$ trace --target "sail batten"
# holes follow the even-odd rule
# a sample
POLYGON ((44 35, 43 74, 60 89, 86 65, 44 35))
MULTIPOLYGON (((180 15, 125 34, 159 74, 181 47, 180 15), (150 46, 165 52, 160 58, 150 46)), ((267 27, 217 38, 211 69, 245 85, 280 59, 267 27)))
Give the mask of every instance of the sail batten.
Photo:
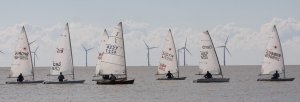
POLYGON ((25 28, 23 25, 21 32, 21 33, 18 38, 16 47, 14 53, 13 63, 11 65, 10 74, 9 72, 9 77, 17 77, 21 72, 23 76, 32 76, 34 75, 32 61, 31 55, 30 48, 27 36, 25 29, 25 28))
POLYGON ((200 44, 200 53, 199 70, 199 74, 206 74, 208 70, 211 74, 219 75, 222 75, 221 69, 218 58, 217 57, 217 53, 216 53, 214 45, 208 31, 201 33, 200 44))
POLYGON ((159 75, 168 73, 169 70, 171 74, 172 73, 177 73, 178 75, 179 71, 177 64, 177 56, 174 42, 171 30, 169 29, 168 33, 166 34, 164 46, 163 45, 162 51, 160 56, 160 60, 159 65, 157 70, 157 74, 159 75))
POLYGON ((266 47, 265 51, 264 58, 261 69, 261 74, 270 74, 275 73, 276 69, 278 72, 279 73, 284 73, 284 62, 282 49, 278 33, 275 25, 274 24, 272 35, 271 33, 271 37, 266 47))

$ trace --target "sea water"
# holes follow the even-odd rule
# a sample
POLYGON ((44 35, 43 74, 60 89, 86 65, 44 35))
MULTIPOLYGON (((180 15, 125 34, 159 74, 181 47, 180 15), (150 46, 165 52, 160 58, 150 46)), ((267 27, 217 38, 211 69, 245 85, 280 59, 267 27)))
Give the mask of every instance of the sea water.
MULTIPOLYGON (((297 78, 293 81, 287 82, 256 82, 260 70, 260 66, 247 66, 230 66, 222 67, 224 77, 230 78, 230 82, 224 83, 193 83, 193 80, 203 77, 202 76, 196 75, 198 71, 198 66, 180 67, 180 76, 186 76, 187 80, 173 80, 171 81, 155 80, 159 77, 164 77, 155 75, 157 67, 134 66, 128 67, 128 78, 134 78, 135 80, 134 85, 97 85, 96 82, 92 81, 95 68, 93 67, 76 67, 75 74, 75 79, 82 79, 86 80, 84 84, 64 84, 60 85, 42 84, 21 84, 17 85, 9 84, 5 84, 5 81, 10 81, 16 79, 8 79, 9 68, 0 68, 0 101, 3 102, 76 102, 89 102, 93 101, 102 102, 300 102, 300 66, 291 65, 286 67, 286 76, 297 78)), ((47 80, 56 79, 56 77, 46 76, 49 72, 49 68, 36 68, 35 73, 35 80, 47 80)), ((66 78, 70 78, 67 75, 66 78)))

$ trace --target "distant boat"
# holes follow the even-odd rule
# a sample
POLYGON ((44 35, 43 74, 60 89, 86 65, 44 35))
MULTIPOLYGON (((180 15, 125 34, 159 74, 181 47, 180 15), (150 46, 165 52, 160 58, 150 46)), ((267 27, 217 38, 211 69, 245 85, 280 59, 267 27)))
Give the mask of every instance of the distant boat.
POLYGON ((72 77, 73 80, 64 80, 63 82, 53 81, 45 81, 44 84, 59 84, 76 83, 84 83, 85 80, 75 80, 75 76, 74 69, 73 60, 72 49, 70 35, 68 22, 65 27, 65 32, 59 37, 58 42, 58 46, 56 49, 56 55, 53 62, 51 69, 50 67, 50 72, 49 76, 57 76, 61 73, 60 72, 64 75, 72 75, 73 79, 72 77))
POLYGON ((164 46, 162 50, 162 51, 159 64, 157 71, 157 75, 166 75, 170 70, 170 73, 178 75, 173 78, 167 78, 165 77, 156 79, 159 80, 184 80, 187 78, 185 77, 180 77, 179 74, 179 68, 178 68, 176 52, 175 46, 171 30, 170 28, 167 34, 166 34, 164 46))
POLYGON ((112 35, 111 35, 105 43, 105 48, 104 53, 103 53, 101 62, 100 62, 98 67, 99 67, 99 76, 108 75, 114 74, 117 78, 116 80, 99 80, 98 79, 97 84, 132 84, 134 83, 134 79, 130 79, 130 80, 127 79, 127 75, 125 51, 124 40, 123 33, 122 22, 121 22, 115 27, 114 27, 112 35))
POLYGON ((223 78, 223 74, 220 65, 215 48, 209 33, 208 31, 201 33, 200 44, 200 58, 199 71, 199 75, 205 75, 207 72, 208 70, 213 76, 213 78, 207 78, 209 79, 204 78, 198 79, 193 81, 196 83, 211 82, 229 82, 229 78, 223 78), (215 76, 217 75, 221 75, 221 78, 216 78, 215 76))
POLYGON ((34 80, 34 69, 32 63, 32 58, 30 50, 30 48, 27 36, 25 29, 25 28, 23 25, 21 32, 17 41, 17 45, 15 49, 13 61, 10 71, 9 76, 9 78, 17 78, 22 72, 23 77, 32 76, 32 80, 25 80, 22 82, 13 81, 11 82, 6 82, 6 84, 24 84, 37 83, 41 83, 45 80, 34 80))
POLYGON ((266 52, 265 53, 260 75, 271 75, 277 71, 279 72, 277 73, 283 73, 283 78, 276 79, 266 78, 260 78, 256 80, 259 81, 292 81, 296 78, 286 78, 285 71, 285 67, 284 62, 283 53, 279 36, 275 25, 274 24, 273 31, 273 32, 269 41, 266 48, 266 52))
POLYGON ((106 29, 105 29, 103 34, 101 38, 100 44, 99 48, 100 46, 97 58, 97 61, 95 73, 94 77, 92 81, 97 81, 102 80, 98 77, 100 77, 99 73, 100 74, 99 70, 100 72, 101 65, 102 57, 105 51, 106 47, 105 45, 107 40, 108 40, 108 36, 109 37, 106 29), (94 78, 98 78, 99 79, 94 79, 94 78))

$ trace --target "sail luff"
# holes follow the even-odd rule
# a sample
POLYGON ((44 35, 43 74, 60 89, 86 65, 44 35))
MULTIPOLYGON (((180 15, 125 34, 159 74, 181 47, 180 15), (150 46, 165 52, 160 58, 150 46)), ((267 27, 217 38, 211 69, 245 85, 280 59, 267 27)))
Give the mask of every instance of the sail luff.
POLYGON ((285 74, 285 69, 284 58, 283 51, 281 45, 281 40, 280 40, 276 26, 277 25, 274 25, 273 30, 276 34, 280 45, 281 51, 282 55, 281 53, 282 57, 283 69, 283 73, 284 79, 286 75, 285 74))
POLYGON ((73 59, 72 49, 71 40, 69 28, 69 24, 67 23, 66 25, 67 29, 66 27, 69 38, 69 44, 70 48, 71 58, 72 67, 73 81, 75 78, 75 72, 74 68, 73 59))
POLYGON ((101 63, 105 49, 105 44, 108 39, 108 37, 109 37, 106 29, 104 29, 104 32, 101 39, 100 43, 99 50, 97 58, 96 70, 95 71, 95 76, 98 76, 100 73, 100 68, 101 66, 102 68, 101 63))
MULTIPOLYGON (((223 79, 223 76, 221 68, 219 61, 218 56, 215 49, 214 44, 210 35, 211 34, 208 34, 211 42, 214 49, 214 53, 215 53, 217 61, 220 71, 220 73, 219 73, 222 77, 223 79)), ((207 33, 209 33, 208 30, 207 33)), ((225 54, 224 53, 224 55, 225 55, 225 54)), ((225 60, 224 59, 224 61, 225 61, 225 60)), ((224 66, 225 66, 225 65, 224 64, 224 66)))
POLYGON ((26 31, 24 26, 23 25, 22 30, 24 30, 24 33, 27 41, 27 45, 30 53, 29 52, 30 55, 31 65, 32 73, 31 71, 32 75, 32 80, 34 80, 34 70, 32 60, 31 51, 30 46, 27 35, 26 31))

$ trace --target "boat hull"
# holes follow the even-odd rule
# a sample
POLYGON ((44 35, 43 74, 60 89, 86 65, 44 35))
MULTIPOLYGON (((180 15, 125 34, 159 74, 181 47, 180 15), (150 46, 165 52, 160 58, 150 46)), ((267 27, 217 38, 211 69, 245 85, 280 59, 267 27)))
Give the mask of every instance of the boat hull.
POLYGON ((134 79, 130 80, 119 79, 114 81, 109 80, 105 80, 97 81, 97 84, 102 85, 109 85, 122 84, 133 84, 134 83, 134 79))
POLYGON ((228 78, 211 78, 209 79, 199 79, 192 81, 195 83, 203 83, 216 82, 229 82, 230 79, 228 78))
POLYGON ((292 81, 296 78, 280 78, 278 79, 257 79, 257 81, 292 81))
POLYGON ((157 78, 157 80, 185 80, 187 78, 185 77, 181 77, 177 78, 157 78))
POLYGON ((37 80, 35 81, 30 81, 16 82, 6 82, 6 84, 34 84, 43 83, 45 81, 43 80, 37 80))
POLYGON ((61 82, 55 81, 45 81, 44 84, 81 84, 85 82, 85 80, 72 80, 70 81, 65 81, 61 82))

